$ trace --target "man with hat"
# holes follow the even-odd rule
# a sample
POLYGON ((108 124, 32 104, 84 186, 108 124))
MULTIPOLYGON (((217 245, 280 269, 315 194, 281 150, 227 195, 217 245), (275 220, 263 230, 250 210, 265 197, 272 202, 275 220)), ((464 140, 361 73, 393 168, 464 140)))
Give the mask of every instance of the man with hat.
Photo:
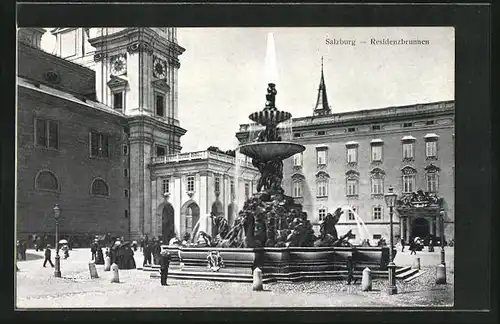
POLYGON ((161 285, 166 287, 167 283, 168 271, 170 260, 171 257, 169 251, 165 250, 161 252, 160 257, 160 267, 161 281, 161 285))
POLYGON ((54 267, 54 265, 51 260, 51 249, 50 251, 51 246, 49 243, 46 247, 45 254, 45 259, 43 265, 43 267, 46 267, 46 263, 49 262, 52 267, 54 267))

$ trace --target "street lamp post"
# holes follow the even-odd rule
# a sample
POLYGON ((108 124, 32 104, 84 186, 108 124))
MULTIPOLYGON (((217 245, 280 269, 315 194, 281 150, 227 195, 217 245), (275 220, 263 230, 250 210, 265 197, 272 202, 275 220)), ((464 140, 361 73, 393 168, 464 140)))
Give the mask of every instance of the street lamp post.
POLYGON ((446 265, 445 260, 444 239, 444 217, 445 213, 443 209, 440 212, 440 234, 441 250, 440 255, 441 253, 441 262, 438 266, 437 269, 436 280, 436 284, 446 284, 446 265))
POLYGON ((388 189, 388 193, 385 194, 385 202, 389 209, 390 221, 390 242, 389 253, 390 261, 388 267, 389 283, 389 287, 388 292, 390 295, 397 294, 396 277, 395 273, 396 267, 393 261, 394 256, 393 253, 394 242, 393 231, 393 210, 397 198, 397 194, 393 192, 393 188, 391 185, 388 189))
POLYGON ((55 267, 54 276, 58 278, 62 277, 61 276, 60 265, 59 246, 58 231, 59 223, 60 209, 58 205, 56 204, 54 208, 53 207, 56 227, 55 236, 56 240, 55 245, 56 250, 55 263, 55 267))

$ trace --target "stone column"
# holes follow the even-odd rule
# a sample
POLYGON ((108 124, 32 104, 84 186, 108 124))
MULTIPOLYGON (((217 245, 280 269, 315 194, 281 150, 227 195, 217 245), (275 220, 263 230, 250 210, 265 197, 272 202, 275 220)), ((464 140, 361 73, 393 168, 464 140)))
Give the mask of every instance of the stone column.
POLYGON ((408 216, 406 220, 407 224, 406 223, 407 227, 407 240, 410 240, 412 234, 411 231, 411 226, 412 220, 411 216, 408 216))
POLYGON ((176 173, 172 176, 171 187, 171 194, 169 200, 171 202, 174 209, 174 226, 175 230, 178 234, 181 241, 185 232, 184 221, 181 216, 182 197, 181 174, 176 173))

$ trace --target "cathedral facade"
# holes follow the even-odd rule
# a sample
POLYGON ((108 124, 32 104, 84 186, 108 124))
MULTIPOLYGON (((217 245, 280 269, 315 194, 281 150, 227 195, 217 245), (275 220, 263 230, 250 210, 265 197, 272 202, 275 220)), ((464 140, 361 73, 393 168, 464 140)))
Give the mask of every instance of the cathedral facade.
POLYGON ((40 39, 47 30, 40 28, 21 28, 18 32, 18 104, 17 209, 16 234, 23 239, 32 234, 53 236, 55 228, 53 208, 57 204, 61 211, 60 232, 62 236, 74 239, 107 233, 132 239, 139 239, 145 236, 163 236, 164 240, 192 232, 200 215, 213 211, 234 220, 239 197, 249 195, 254 185, 256 172, 246 160, 211 151, 181 153, 180 139, 187 131, 180 126, 178 115, 178 71, 180 67, 179 57, 185 50, 177 44, 176 28, 56 28, 50 31, 56 38, 55 54, 49 54, 40 49, 40 39))

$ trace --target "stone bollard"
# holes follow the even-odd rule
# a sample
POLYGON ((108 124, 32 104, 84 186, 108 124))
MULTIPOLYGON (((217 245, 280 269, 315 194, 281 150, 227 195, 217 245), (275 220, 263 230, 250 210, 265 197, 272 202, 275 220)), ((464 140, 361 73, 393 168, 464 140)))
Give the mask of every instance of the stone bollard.
POLYGON ((91 279, 94 279, 99 278, 97 271, 96 266, 94 261, 90 261, 89 263, 89 267, 90 275, 91 279))
POLYGON ((109 256, 105 257, 105 260, 104 271, 110 271, 111 267, 111 260, 109 256))
POLYGON ((444 264, 440 264, 437 266, 436 275, 436 284, 446 284, 446 267, 444 264))
POLYGON ((113 276, 111 280, 111 283, 119 283, 119 269, 117 264, 113 263, 113 265, 111 267, 111 271, 113 272, 113 276))
POLYGON ((414 263, 412 267, 413 269, 417 269, 420 270, 421 268, 420 263, 420 259, 421 258, 417 257, 414 259, 414 263))
POLYGON ((255 268, 253 274, 253 290, 256 291, 262 291, 263 289, 263 279, 262 270, 259 268, 255 268))
POLYGON ((372 289, 372 276, 371 271, 369 268, 365 268, 362 273, 362 281, 361 285, 362 287, 362 291, 371 291, 372 289))

